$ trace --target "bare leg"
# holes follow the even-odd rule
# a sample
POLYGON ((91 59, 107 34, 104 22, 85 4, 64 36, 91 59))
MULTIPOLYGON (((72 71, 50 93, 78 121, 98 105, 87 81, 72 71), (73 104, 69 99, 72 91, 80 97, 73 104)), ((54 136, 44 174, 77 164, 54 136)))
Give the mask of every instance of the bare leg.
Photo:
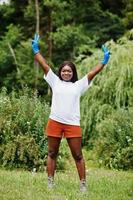
POLYGON ((75 161, 79 176, 80 180, 84 180, 86 179, 85 164, 83 157, 82 152, 81 146, 82 138, 78 137, 80 138, 69 138, 67 139, 68 143, 69 146, 72 154, 75 161))
POLYGON ((61 138, 53 137, 48 136, 48 152, 47 165, 47 169, 48 177, 54 177, 55 170, 56 166, 56 159, 58 154, 60 142, 61 140, 61 138))

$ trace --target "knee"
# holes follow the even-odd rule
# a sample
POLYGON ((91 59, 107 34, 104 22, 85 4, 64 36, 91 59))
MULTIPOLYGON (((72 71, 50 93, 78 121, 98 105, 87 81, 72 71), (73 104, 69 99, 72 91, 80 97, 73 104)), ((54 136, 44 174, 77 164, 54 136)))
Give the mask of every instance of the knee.
POLYGON ((75 161, 79 162, 83 159, 83 155, 81 154, 73 154, 73 157, 75 161))
POLYGON ((53 159, 57 159, 56 158, 58 154, 58 152, 56 151, 49 151, 48 154, 49 157, 53 159))

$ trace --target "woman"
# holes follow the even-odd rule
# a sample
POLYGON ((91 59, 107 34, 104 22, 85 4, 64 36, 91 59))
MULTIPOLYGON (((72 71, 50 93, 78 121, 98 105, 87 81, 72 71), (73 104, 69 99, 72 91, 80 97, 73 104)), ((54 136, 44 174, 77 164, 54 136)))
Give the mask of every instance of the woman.
POLYGON ((39 62, 44 72, 44 78, 50 86, 52 90, 52 100, 51 111, 48 123, 46 129, 48 140, 48 155, 47 162, 48 184, 48 188, 53 188, 54 184, 54 175, 56 164, 56 160, 59 149, 60 142, 62 137, 66 138, 71 151, 73 157, 75 161, 79 176, 80 180, 80 191, 83 192, 87 191, 86 185, 86 181, 85 164, 84 159, 82 153, 81 145, 82 137, 82 132, 80 126, 80 96, 90 87, 92 79, 96 76, 95 75, 101 71, 107 63, 110 57, 110 54, 107 48, 103 46, 104 56, 103 60, 93 69, 81 79, 78 80, 76 68, 74 64, 69 61, 65 61, 60 67, 58 76, 53 72, 42 55, 40 54, 38 45, 39 39, 39 35, 36 34, 32 42, 32 48, 35 56, 35 60, 39 62))

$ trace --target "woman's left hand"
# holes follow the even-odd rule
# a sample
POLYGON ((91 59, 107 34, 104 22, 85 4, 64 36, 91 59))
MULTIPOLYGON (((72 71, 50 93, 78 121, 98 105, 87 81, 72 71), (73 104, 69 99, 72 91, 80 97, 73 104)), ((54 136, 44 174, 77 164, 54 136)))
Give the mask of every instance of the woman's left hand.
POLYGON ((108 49, 105 45, 102 45, 102 49, 104 53, 104 57, 101 62, 101 64, 106 65, 108 62, 110 58, 110 53, 108 49))

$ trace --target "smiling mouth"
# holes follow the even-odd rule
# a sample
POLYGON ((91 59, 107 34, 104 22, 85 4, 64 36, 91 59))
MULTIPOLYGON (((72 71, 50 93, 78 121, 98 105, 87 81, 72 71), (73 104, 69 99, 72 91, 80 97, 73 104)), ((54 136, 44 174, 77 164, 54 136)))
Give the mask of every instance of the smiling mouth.
POLYGON ((70 78, 70 76, 69 75, 65 75, 62 77, 66 78, 70 78))

